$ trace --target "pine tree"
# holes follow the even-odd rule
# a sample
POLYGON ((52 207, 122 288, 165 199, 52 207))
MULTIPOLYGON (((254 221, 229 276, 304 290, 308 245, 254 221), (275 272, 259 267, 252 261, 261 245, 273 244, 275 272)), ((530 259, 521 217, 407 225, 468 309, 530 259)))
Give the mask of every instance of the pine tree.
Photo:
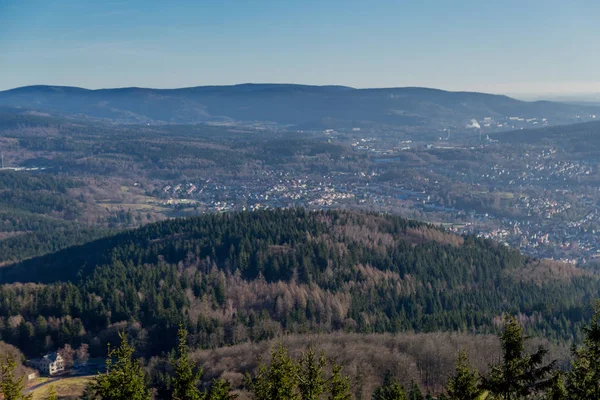
POLYGON ((285 400, 295 400, 299 398, 296 389, 298 381, 297 376, 297 367, 289 356, 286 348, 280 343, 278 347, 272 351, 272 360, 270 366, 260 364, 258 374, 250 386, 255 400, 270 400, 274 399, 285 400))
POLYGON ((424 398, 420 389, 418 385, 414 380, 411 384, 411 388, 408 395, 409 400, 424 400, 424 398))
POLYGON ((149 400, 151 397, 151 393, 146 384, 146 377, 139 361, 133 359, 134 348, 128 344, 126 333, 120 333, 121 346, 111 351, 109 346, 108 357, 106 361, 106 373, 97 375, 90 388, 100 400, 149 400))
POLYGON ((449 378, 446 387, 447 394, 450 400, 475 400, 481 391, 478 387, 479 381, 479 374, 470 365, 466 351, 462 350, 458 353, 458 358, 455 369, 455 373, 449 378))
POLYGON ((298 386, 302 400, 318 400, 325 390, 326 381, 323 376, 323 370, 326 364, 325 356, 321 353, 318 357, 311 346, 307 352, 303 353, 299 363, 298 374, 298 386))
POLYGON ((349 378, 341 374, 342 367, 336 363, 332 363, 332 374, 328 382, 329 390, 328 400, 350 400, 352 397, 350 390, 349 378))
POLYGON ((231 386, 229 382, 225 380, 221 379, 217 380, 215 379, 212 383, 208 396, 207 400, 235 400, 238 396, 231 393, 231 386))
POLYGON ((394 380, 389 372, 385 376, 382 386, 378 387, 373 394, 372 399, 375 400, 409 400, 401 385, 394 380))
POLYGON ((173 400, 202 400, 206 396, 200 391, 198 387, 203 371, 195 368, 189 357, 189 353, 187 345, 187 331, 181 324, 178 331, 178 343, 176 353, 176 358, 172 360, 172 363, 175 373, 172 383, 173 395, 173 400))
POLYGON ((25 395, 23 392, 25 385, 23 376, 19 377, 15 377, 17 365, 16 360, 13 354, 8 351, 3 360, 0 361, 0 394, 2 394, 4 400, 28 400, 32 399, 32 394, 25 395))
POLYGON ((47 397, 46 396, 46 400, 58 400, 58 396, 55 389, 53 385, 50 385, 47 397))
POLYGON ((553 376, 552 384, 549 388, 547 394, 545 398, 547 400, 565 400, 569 399, 567 391, 564 380, 563 373, 559 371, 553 376))
POLYGON ((543 359, 547 352, 541 345, 534 354, 526 354, 524 347, 525 339, 522 329, 515 318, 506 316, 505 321, 505 326, 500 338, 503 355, 502 364, 491 366, 489 375, 483 378, 483 387, 501 399, 506 400, 514 400, 524 398, 545 388, 550 385, 552 381, 543 379, 553 370, 555 362, 542 366, 543 359))
POLYGON ((585 338, 583 346, 572 350, 573 355, 572 368, 567 377, 567 388, 569 399, 577 400, 600 399, 600 302, 597 302, 594 308, 594 313, 589 325, 584 328, 585 338))

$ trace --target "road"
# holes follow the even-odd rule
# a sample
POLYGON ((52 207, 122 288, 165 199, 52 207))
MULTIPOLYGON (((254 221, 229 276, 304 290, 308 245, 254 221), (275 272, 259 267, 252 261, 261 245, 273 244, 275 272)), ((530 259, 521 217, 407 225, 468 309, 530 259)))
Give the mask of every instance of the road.
POLYGON ((48 380, 27 388, 25 389, 25 393, 27 394, 32 392, 37 389, 56 382, 60 380, 65 379, 77 377, 93 377, 97 375, 95 374, 83 374, 79 375, 66 375, 53 377, 48 379, 48 380))
POLYGON ((47 385, 62 379, 67 378, 65 377, 56 377, 54 378, 50 378, 46 381, 42 382, 38 384, 27 388, 25 391, 26 394, 30 393, 35 390, 39 388, 47 385))

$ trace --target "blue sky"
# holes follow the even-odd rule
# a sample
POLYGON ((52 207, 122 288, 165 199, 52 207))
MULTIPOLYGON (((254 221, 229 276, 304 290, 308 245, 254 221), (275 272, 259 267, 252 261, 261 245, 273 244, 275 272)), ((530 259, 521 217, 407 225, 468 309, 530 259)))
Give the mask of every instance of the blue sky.
POLYGON ((542 94, 600 92, 600 2, 596 0, 477 0, 366 1, 346 0, 252 0, 170 1, 0 0, 0 89, 33 84, 73 85, 91 88, 137 86, 160 88, 250 82, 287 82, 313 84, 340 84, 358 87, 422 86, 454 90, 473 90, 500 93, 542 94))

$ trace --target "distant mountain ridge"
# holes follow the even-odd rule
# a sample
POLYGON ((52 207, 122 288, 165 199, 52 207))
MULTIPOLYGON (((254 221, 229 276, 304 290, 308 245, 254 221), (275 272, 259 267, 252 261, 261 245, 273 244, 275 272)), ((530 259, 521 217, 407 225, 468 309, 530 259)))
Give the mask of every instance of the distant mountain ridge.
POLYGON ((0 92, 0 106, 22 107, 38 111, 97 118, 126 123, 160 122, 165 123, 197 123, 215 121, 267 121, 285 125, 318 125, 325 121, 333 127, 367 124, 437 128, 452 126, 463 127, 472 119, 517 117, 538 118, 551 118, 553 123, 559 124, 576 122, 579 114, 600 112, 600 107, 558 103, 546 101, 527 102, 514 99, 506 96, 472 92, 452 92, 436 89, 414 87, 367 89, 357 89, 345 86, 318 86, 291 84, 244 84, 228 86, 203 86, 174 89, 155 89, 135 87, 93 90, 67 86, 27 86, 0 92))

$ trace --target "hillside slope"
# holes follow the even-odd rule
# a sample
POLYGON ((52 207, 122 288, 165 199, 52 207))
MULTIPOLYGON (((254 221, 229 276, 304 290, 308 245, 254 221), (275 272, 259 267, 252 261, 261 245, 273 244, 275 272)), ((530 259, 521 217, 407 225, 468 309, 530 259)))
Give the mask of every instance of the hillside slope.
POLYGON ((19 344, 26 354, 40 352, 49 338, 56 343, 89 341, 100 355, 105 350, 101 344, 122 327, 133 330, 132 337, 144 337, 139 349, 147 355, 171 349, 176 325, 182 320, 190 327, 195 346, 210 347, 271 338, 282 332, 380 332, 456 330, 476 332, 494 332, 502 312, 518 313, 528 330, 553 338, 572 339, 590 299, 598 297, 598 278, 573 267, 558 268, 526 258, 517 252, 495 243, 471 237, 458 237, 424 224, 395 217, 345 212, 309 212, 302 209, 234 213, 164 221, 0 269, 0 326, 3 340, 19 344))
POLYGON ((530 118, 550 117, 553 123, 566 123, 575 121, 577 114, 600 111, 599 107, 575 105, 540 101, 536 102, 523 102, 504 96, 464 92, 449 92, 435 89, 417 88, 356 89, 342 86, 317 86, 278 84, 244 84, 231 86, 206 86, 176 89, 129 88, 90 90, 73 87, 49 86, 30 86, 0 92, 0 105, 30 108, 34 110, 107 119, 115 121, 133 123, 156 121, 175 123, 191 123, 211 121, 270 121, 278 123, 304 126, 317 125, 324 121, 333 127, 365 123, 398 126, 424 126, 436 128, 455 124, 462 128, 472 119, 495 118, 514 116, 530 118))
POLYGON ((81 244, 108 234, 104 229, 77 222, 87 210, 85 204, 72 191, 83 186, 82 182, 65 178, 57 178, 50 175, 18 172, 9 170, 0 170, 0 266, 12 262, 48 253, 77 244, 81 244))
POLYGON ((502 133, 492 135, 493 138, 503 143, 524 144, 540 144, 558 147, 570 152, 579 153, 598 152, 600 149, 600 121, 589 122, 562 126, 547 127, 538 129, 521 130, 502 133))

